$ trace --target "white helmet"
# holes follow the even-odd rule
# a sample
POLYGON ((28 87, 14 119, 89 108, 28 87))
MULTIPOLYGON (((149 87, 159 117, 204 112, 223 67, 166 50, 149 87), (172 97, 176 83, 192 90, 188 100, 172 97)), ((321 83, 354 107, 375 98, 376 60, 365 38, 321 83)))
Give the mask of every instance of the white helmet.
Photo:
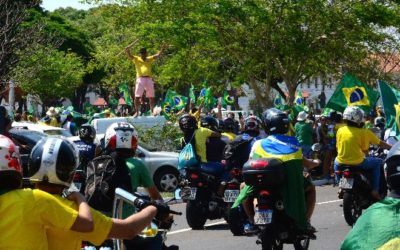
POLYGON ((138 141, 138 136, 136 131, 134 127, 130 124, 126 122, 118 122, 112 124, 107 128, 104 139, 105 144, 105 148, 111 151, 120 150, 129 150, 134 151, 137 149, 138 141))
POLYGON ((356 106, 348 106, 344 111, 343 115, 343 119, 349 121, 353 122, 359 125, 364 121, 364 111, 358 107, 356 106))
POLYGON ((69 187, 73 179, 75 171, 79 164, 78 150, 76 148, 71 142, 66 139, 55 137, 47 137, 49 138, 44 138, 37 143, 31 152, 28 165, 30 179, 34 182, 46 182, 69 187))
POLYGON ((14 189, 20 187, 22 178, 22 168, 19 151, 17 146, 6 136, 0 135, 0 188, 9 188, 14 189))

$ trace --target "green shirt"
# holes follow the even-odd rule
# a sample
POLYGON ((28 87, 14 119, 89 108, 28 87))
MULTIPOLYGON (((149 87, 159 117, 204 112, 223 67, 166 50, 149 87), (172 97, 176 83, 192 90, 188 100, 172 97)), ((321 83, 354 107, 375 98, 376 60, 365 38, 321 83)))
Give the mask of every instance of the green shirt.
POLYGON ((295 131, 296 137, 300 144, 300 145, 305 146, 303 145, 311 146, 313 143, 313 137, 312 139, 313 130, 311 124, 304 121, 300 121, 295 124, 295 131))
POLYGON ((345 239, 341 247, 342 250, 367 249, 377 249, 392 240, 400 237, 400 199, 388 197, 372 205, 363 213, 345 239))
MULTIPOLYGON (((135 158, 130 158, 126 160, 126 165, 128 168, 130 175, 132 191, 136 192, 138 187, 141 187, 148 188, 154 185, 154 183, 150 175, 149 171, 145 165, 142 160, 135 158)), ((126 218, 132 214, 136 212, 134 207, 130 205, 124 204, 123 211, 123 218, 126 218)))

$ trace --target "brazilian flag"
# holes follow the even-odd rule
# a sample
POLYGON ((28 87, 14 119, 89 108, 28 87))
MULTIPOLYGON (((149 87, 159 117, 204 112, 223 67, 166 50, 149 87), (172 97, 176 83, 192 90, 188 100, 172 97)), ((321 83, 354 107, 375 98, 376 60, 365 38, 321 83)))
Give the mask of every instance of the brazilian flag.
POLYGON ((181 109, 185 108, 186 104, 187 106, 188 99, 187 97, 180 95, 174 95, 172 98, 172 103, 173 107, 177 109, 177 110, 181 110, 181 109))
POLYGON ((226 106, 231 105, 233 105, 235 100, 233 96, 230 96, 226 90, 225 89, 223 96, 222 102, 222 106, 226 108, 226 106))
POLYGON ((130 89, 128 84, 126 83, 121 83, 119 86, 119 91, 120 95, 125 101, 126 105, 132 107, 132 98, 130 94, 130 89))
POLYGON ((285 103, 284 99, 282 98, 280 94, 277 94, 274 100, 274 107, 280 109, 281 109, 281 108, 285 103))
POLYGON ((296 92, 295 101, 294 99, 295 105, 301 106, 304 106, 304 101, 301 90, 299 90, 296 92))
POLYGON ((196 101, 195 93, 193 84, 191 84, 191 86, 189 90, 189 95, 190 101, 191 103, 195 103, 196 101))
POLYGON ((162 105, 162 113, 167 120, 170 118, 173 112, 173 109, 170 103, 168 102, 164 102, 162 105))
POLYGON ((326 106, 328 108, 338 111, 343 112, 347 106, 357 106, 364 110, 364 111, 368 113, 374 108, 379 97, 379 92, 375 91, 370 87, 367 84, 363 83, 353 76, 349 74, 345 74, 342 79, 326 106))

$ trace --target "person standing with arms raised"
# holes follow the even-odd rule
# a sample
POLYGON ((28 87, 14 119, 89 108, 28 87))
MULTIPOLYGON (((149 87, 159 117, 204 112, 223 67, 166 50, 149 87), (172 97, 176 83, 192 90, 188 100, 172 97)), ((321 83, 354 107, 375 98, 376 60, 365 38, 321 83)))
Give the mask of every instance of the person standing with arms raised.
POLYGON ((148 56, 146 47, 139 50, 139 56, 134 56, 129 52, 134 43, 132 43, 125 48, 125 51, 129 59, 134 63, 136 71, 135 97, 134 104, 135 108, 135 112, 134 117, 139 116, 140 106, 140 99, 146 90, 146 97, 149 98, 151 114, 152 114, 155 103, 155 99, 154 98, 155 94, 154 87, 154 82, 152 78, 152 65, 155 60, 160 56, 163 50, 167 46, 164 44, 162 45, 160 51, 156 54, 152 56, 148 56))

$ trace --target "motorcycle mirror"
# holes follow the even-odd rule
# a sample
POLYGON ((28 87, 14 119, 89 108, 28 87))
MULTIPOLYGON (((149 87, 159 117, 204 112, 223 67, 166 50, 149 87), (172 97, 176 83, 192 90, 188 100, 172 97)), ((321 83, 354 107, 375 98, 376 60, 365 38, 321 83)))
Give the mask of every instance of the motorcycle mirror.
POLYGON ((312 151, 317 152, 321 150, 322 146, 320 143, 316 143, 312 145, 311 148, 312 151))
POLYGON ((181 188, 180 190, 179 188, 175 190, 175 194, 174 195, 176 200, 180 200, 181 198, 181 188))

